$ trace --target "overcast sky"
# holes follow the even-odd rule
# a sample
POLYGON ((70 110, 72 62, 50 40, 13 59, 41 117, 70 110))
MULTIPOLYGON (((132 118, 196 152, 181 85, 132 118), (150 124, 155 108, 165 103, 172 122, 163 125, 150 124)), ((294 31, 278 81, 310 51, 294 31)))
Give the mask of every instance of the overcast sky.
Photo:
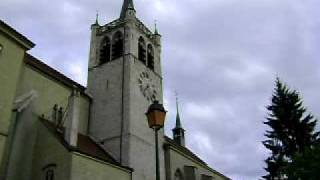
MULTIPOLYGON (((169 115, 167 119, 166 131, 169 136, 174 124, 175 112, 174 91, 178 91, 181 104, 181 117, 183 125, 186 130, 187 146, 215 169, 236 180, 254 180, 265 174, 263 160, 269 155, 261 143, 266 128, 262 123, 267 113, 264 107, 269 104, 276 76, 278 76, 290 86, 300 92, 309 111, 318 117, 320 113, 320 63, 319 59, 320 35, 320 0, 134 0, 137 15, 149 28, 153 29, 153 23, 156 18, 163 40, 162 58, 164 81, 164 96, 169 115)), ((0 18, 36 43, 37 45, 30 53, 82 84, 86 85, 88 55, 90 34, 90 25, 94 22, 96 10, 99 10, 101 25, 118 18, 123 0, 1 0, 0 7, 0 18)))

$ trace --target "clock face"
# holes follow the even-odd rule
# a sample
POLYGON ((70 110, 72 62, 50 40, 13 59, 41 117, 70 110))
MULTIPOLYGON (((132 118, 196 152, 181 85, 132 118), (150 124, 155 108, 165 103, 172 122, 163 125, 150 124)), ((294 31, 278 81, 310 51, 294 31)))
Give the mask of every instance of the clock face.
POLYGON ((147 100, 152 102, 152 101, 156 100, 157 93, 156 88, 156 87, 152 82, 152 80, 147 72, 141 72, 138 78, 138 83, 140 90, 143 95, 147 100))

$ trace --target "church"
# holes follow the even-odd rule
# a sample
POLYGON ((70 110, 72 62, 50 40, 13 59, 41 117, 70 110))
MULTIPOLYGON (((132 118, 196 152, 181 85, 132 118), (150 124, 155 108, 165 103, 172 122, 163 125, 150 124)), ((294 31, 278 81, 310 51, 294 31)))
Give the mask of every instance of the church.
MULTIPOLYGON (((146 112, 151 104, 156 101, 163 104, 163 83, 161 61, 161 36, 157 30, 151 31, 137 18, 133 0, 124 0, 119 18, 104 25, 100 25, 97 19, 91 26, 91 38, 88 65, 88 76, 87 87, 82 86, 28 53, 36 44, 0 19, 0 173, 0 180, 156 180, 156 153, 154 131, 148 125, 146 112)), ((225 180, 229 178, 210 167, 202 160, 185 146, 185 131, 177 109, 176 124, 173 128, 173 138, 166 136, 163 129, 159 130, 158 143, 158 152, 159 172, 161 180, 225 180)))

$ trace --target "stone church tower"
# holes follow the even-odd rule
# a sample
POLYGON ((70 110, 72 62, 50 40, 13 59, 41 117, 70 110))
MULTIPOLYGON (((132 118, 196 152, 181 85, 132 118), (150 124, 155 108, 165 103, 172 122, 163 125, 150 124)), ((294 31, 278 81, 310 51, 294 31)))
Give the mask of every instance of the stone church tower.
MULTIPOLYGON (((161 62, 161 37, 156 30, 152 32, 137 18, 135 8, 132 0, 124 0, 120 16, 119 18, 105 25, 100 26, 97 21, 92 27, 88 75, 88 91, 93 98, 90 119, 90 134, 103 145, 104 149, 112 154, 122 165, 134 168, 133 176, 133 180, 148 180, 155 179, 155 153, 154 134, 153 130, 149 128, 145 113, 149 105, 155 100, 163 101, 161 62)), ((164 165, 164 155, 162 146, 164 139, 163 131, 161 129, 159 136, 160 167, 161 179, 164 179, 165 174, 164 165)))

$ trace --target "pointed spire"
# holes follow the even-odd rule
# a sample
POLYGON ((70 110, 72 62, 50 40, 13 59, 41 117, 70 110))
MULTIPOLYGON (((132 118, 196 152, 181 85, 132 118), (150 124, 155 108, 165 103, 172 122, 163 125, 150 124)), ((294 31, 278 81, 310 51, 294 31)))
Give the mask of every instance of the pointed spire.
POLYGON ((158 34, 157 24, 157 20, 155 20, 155 29, 154 34, 158 35, 159 33, 158 34))
POLYGON ((173 133, 173 138, 176 143, 182 146, 185 146, 185 140, 184 131, 185 131, 182 127, 180 118, 179 111, 178 96, 176 92, 176 106, 177 110, 176 121, 176 125, 174 129, 172 129, 173 133))
POLYGON ((178 129, 178 128, 182 128, 180 117, 179 112, 179 108, 178 95, 176 91, 176 107, 177 111, 176 118, 176 124, 175 128, 178 129))
POLYGON ((120 18, 124 18, 126 16, 126 12, 129 10, 131 10, 135 11, 134 7, 133 0, 124 0, 122 7, 121 14, 120 13, 120 18))
POLYGON ((97 9, 96 13, 96 17, 95 24, 99 25, 97 24, 99 24, 98 20, 99 22, 99 13, 97 9))

